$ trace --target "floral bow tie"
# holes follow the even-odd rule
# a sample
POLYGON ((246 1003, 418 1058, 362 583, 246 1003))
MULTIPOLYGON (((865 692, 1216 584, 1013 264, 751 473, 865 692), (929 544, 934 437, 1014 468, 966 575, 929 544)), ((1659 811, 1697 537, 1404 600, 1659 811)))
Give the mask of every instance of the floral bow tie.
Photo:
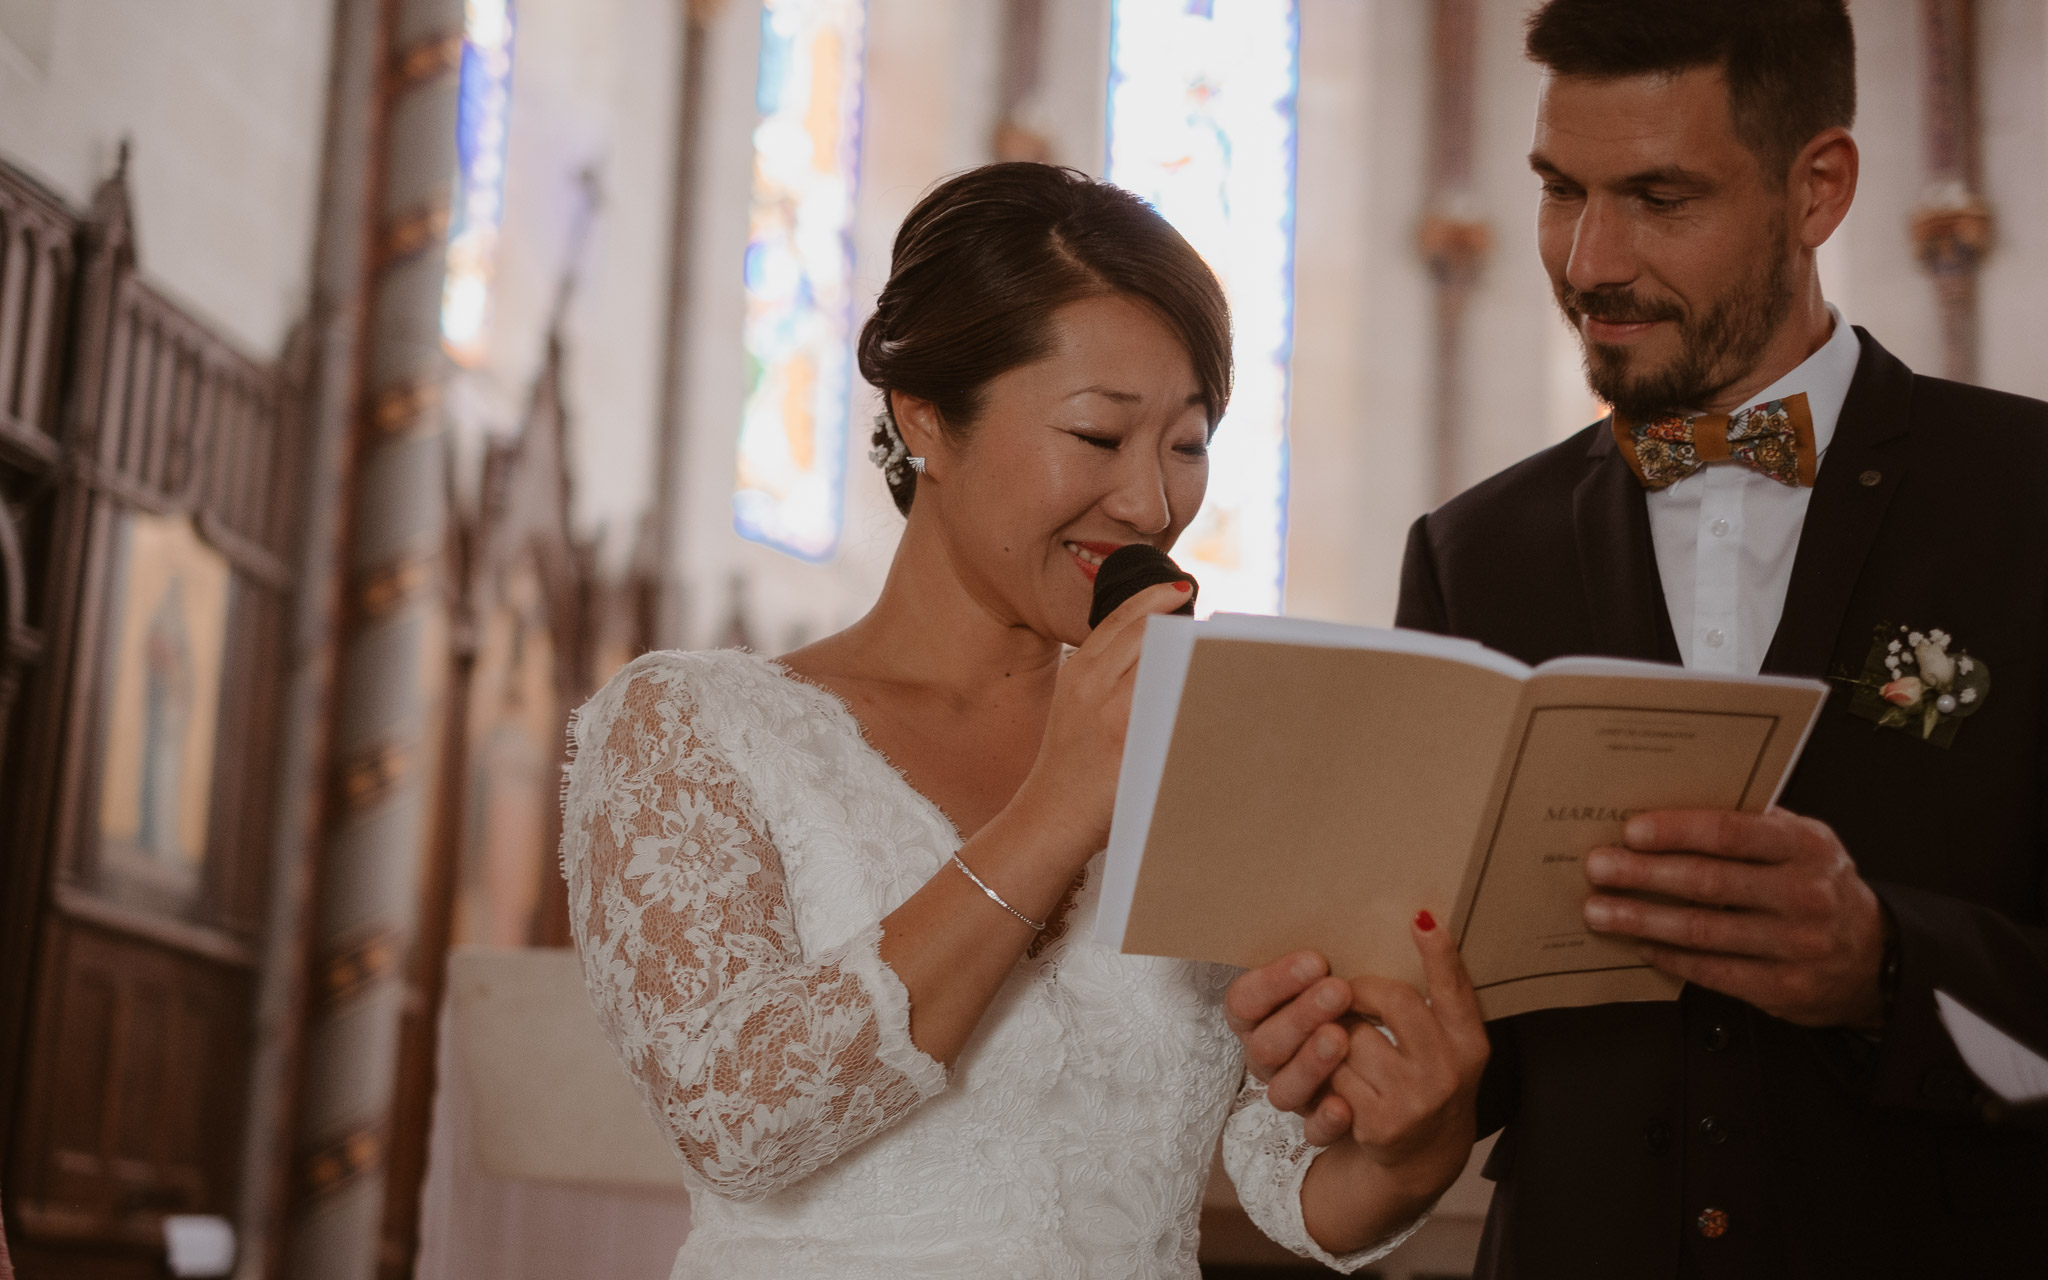
POLYGON ((1716 462, 1733 461, 1790 487, 1812 487, 1817 469, 1817 454, 1807 396, 1802 393, 1762 403, 1732 414, 1672 415, 1641 423, 1628 422, 1617 412, 1612 421, 1614 436, 1633 472, 1647 490, 1661 490, 1716 462))

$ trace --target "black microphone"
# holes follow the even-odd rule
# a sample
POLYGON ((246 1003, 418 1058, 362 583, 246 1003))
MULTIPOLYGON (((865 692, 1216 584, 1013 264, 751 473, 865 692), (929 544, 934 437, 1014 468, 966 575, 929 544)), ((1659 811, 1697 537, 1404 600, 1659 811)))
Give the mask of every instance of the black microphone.
POLYGON ((1193 576, 1180 568, 1166 553, 1148 544, 1134 543, 1120 548, 1104 559, 1094 581, 1089 623, 1091 629, 1132 596, 1152 586, 1179 581, 1189 583, 1190 591, 1186 603, 1172 613, 1193 617, 1199 585, 1193 576))

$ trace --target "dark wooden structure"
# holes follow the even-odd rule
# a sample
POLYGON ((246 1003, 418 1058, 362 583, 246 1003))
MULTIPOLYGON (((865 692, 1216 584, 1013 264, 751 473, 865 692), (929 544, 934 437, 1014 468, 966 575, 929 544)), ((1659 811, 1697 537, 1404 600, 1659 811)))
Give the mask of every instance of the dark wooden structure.
POLYGON ((160 1275, 163 1214, 232 1212, 268 848, 271 776, 293 489, 290 379, 241 355, 139 277, 123 161, 82 220, 22 176, 0 165, 0 719, 0 838, 5 847, 0 1064, 7 1228, 18 1265, 29 1275, 160 1275), (146 709, 148 731, 175 744, 178 768, 118 762, 148 747, 111 728, 123 700, 146 709), (162 580, 166 564, 218 589, 201 600, 162 580), (126 806, 142 810, 142 840, 109 838, 126 806), (138 798, 110 797, 109 762, 138 798), (132 689, 136 652, 148 668, 140 702, 132 689), (134 606, 160 592, 146 630, 134 606))

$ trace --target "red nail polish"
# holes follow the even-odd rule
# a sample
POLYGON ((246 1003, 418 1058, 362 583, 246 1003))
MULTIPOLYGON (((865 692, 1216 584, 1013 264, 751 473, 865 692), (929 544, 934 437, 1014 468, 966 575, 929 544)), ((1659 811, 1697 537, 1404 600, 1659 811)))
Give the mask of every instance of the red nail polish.
POLYGON ((1192 588, 1190 583, 1183 581, 1175 581, 1172 585, 1177 592, 1186 593, 1192 588))
POLYGON ((1435 929, 1436 923, 1431 913, 1426 909, 1421 909, 1415 916, 1415 926, 1423 932, 1429 932, 1435 929))

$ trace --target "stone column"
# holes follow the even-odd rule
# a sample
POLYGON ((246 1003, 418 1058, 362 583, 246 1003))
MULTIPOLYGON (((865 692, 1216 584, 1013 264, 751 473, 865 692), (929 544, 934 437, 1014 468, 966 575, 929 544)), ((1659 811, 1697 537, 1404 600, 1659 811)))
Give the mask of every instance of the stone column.
POLYGON ((1979 365, 1977 271, 1993 240, 1993 218, 1981 193, 1979 132, 1976 85, 1975 0, 1921 0, 1926 187, 1910 228, 1920 257, 1934 278, 1944 350, 1944 377, 1974 383, 1979 365))
POLYGON ((1435 285, 1433 457, 1433 499, 1441 502, 1463 488, 1466 463, 1463 379, 1464 320, 1470 297, 1490 247, 1490 230, 1478 212, 1472 186, 1477 44, 1477 0, 1434 0, 1432 19, 1432 71, 1430 87, 1428 200, 1418 238, 1435 285))
POLYGON ((296 1104, 307 1015, 313 896, 324 835, 328 732, 334 698, 341 593, 338 569, 346 554, 346 513, 339 489, 349 469, 371 271, 366 252, 374 218, 376 144, 385 49, 384 0, 336 0, 311 305, 303 330, 308 359, 300 411, 300 530, 282 730, 275 784, 278 806, 270 874, 268 919, 246 1117, 239 1214, 238 1280, 271 1280, 284 1274, 284 1249, 296 1175, 296 1104))
POLYGON ((464 11, 462 0, 381 0, 375 123, 366 183, 372 195, 364 321, 354 374, 352 435, 342 485, 341 595, 319 864, 316 879, 302 1085, 297 1112, 298 1168, 285 1272, 296 1280, 363 1280, 410 1271, 410 1244, 388 1230, 387 1164, 405 1021, 422 999, 411 981, 424 881, 431 875, 432 826, 449 650, 443 561, 449 518, 442 391, 448 370, 438 331, 455 164, 455 126, 464 11))
POLYGON ((706 55, 713 26, 725 0, 683 0, 678 51, 669 273, 650 516, 655 603, 643 631, 658 647, 680 647, 685 639, 680 563, 683 540, 683 437, 687 414, 685 374, 689 356, 689 310, 693 293, 692 267, 697 235, 696 209, 706 116, 706 55))

